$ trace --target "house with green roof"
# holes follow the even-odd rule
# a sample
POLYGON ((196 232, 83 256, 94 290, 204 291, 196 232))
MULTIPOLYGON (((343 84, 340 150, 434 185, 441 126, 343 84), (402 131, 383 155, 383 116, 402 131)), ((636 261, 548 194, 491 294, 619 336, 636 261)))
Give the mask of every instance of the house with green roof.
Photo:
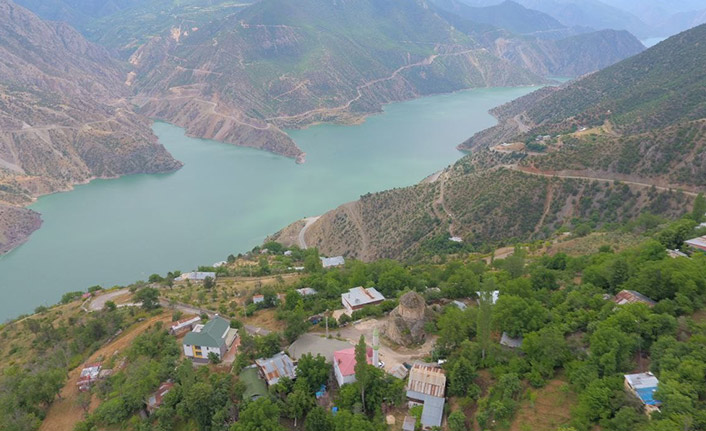
POLYGON ((183 340, 183 348, 185 356, 191 359, 195 362, 208 362, 208 357, 210 353, 215 353, 221 360, 237 338, 237 329, 230 327, 230 322, 216 315, 215 317, 203 325, 199 324, 195 325, 192 331, 186 334, 183 340))

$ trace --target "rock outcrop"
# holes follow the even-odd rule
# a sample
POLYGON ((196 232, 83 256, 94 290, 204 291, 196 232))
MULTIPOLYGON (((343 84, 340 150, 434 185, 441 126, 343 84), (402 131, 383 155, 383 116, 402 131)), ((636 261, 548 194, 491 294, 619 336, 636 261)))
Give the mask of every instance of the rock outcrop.
POLYGON ((383 334, 390 340, 399 345, 408 346, 420 344, 424 343, 426 336, 424 325, 427 319, 427 311, 424 298, 416 292, 409 292, 400 297, 399 304, 391 313, 387 326, 383 330, 383 334))

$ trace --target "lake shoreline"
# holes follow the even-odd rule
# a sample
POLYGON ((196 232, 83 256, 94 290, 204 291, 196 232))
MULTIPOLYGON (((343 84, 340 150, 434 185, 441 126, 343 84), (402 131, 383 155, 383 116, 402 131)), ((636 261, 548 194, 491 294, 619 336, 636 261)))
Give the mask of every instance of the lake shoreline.
POLYGON ((355 126, 327 124, 287 132, 309 155, 306 165, 296 165, 291 159, 261 150, 187 137, 184 129, 159 120, 152 125, 160 141, 175 158, 184 162, 183 168, 167 174, 149 175, 128 175, 113 179, 96 178, 85 184, 76 184, 71 193, 53 193, 40 197, 29 208, 43 214, 44 224, 25 243, 0 258, 0 286, 7 286, 7 291, 22 292, 0 306, 0 320, 27 312, 40 303, 52 304, 66 291, 84 290, 93 284, 109 287, 147 279, 150 274, 176 270, 189 271, 259 245, 270 234, 307 215, 320 214, 368 193, 414 184, 458 160, 463 154, 454 145, 476 132, 497 123, 488 110, 538 88, 501 87, 475 89, 386 105, 384 113, 369 116, 363 124, 355 126), (35 270, 38 261, 42 263, 42 271, 35 270))

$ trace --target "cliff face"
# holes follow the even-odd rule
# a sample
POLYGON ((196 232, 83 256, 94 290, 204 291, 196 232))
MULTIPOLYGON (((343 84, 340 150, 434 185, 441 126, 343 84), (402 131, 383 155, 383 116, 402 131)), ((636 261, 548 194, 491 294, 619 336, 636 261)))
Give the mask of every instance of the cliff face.
MULTIPOLYGON (((44 22, 28 11, 5 0, 0 2, 0 137, 0 201, 16 205, 26 204, 39 195, 69 188, 73 184, 99 177, 113 177, 132 173, 169 171, 181 167, 155 139, 148 120, 135 114, 125 100, 129 93, 124 81, 125 71, 101 48, 89 43, 79 34, 65 24, 44 22)), ((12 232, 15 237, 28 230, 14 227, 4 219, 5 233, 12 232)), ((1 216, 15 220, 21 212, 4 210, 1 216)))

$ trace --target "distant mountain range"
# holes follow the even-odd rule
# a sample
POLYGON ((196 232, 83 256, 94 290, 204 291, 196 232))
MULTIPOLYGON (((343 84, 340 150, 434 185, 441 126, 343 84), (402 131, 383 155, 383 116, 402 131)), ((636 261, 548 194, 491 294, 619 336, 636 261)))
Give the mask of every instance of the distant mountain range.
MULTIPOLYGON (((562 87, 548 87, 493 110, 500 124, 471 137, 462 147, 473 152, 448 169, 415 186, 367 195, 324 215, 307 229, 305 242, 330 255, 342 254, 367 259, 384 257, 410 258, 430 250, 458 247, 469 249, 487 242, 543 238, 560 227, 574 228, 581 223, 600 224, 631 220, 644 211, 671 216, 687 212, 696 194, 706 189, 706 24, 673 37, 636 56, 562 87), (462 236, 465 246, 449 241, 450 236, 462 236)), ((292 225, 276 235, 273 239, 287 239, 298 225, 292 225)))
MULTIPOLYGON (((595 29, 605 29, 626 30, 642 39, 654 37, 667 37, 706 22, 706 17, 704 13, 706 6, 702 0, 686 0, 682 1, 662 0, 514 0, 518 3, 533 10, 545 13, 567 27, 587 27, 595 29)), ((502 0, 452 0, 461 2, 469 6, 484 7, 500 5, 506 3, 502 0)))
POLYGON ((45 21, 9 0, 0 0, 0 59, 0 203, 23 206, 39 195, 68 188, 96 177, 110 177, 139 172, 162 172, 180 167, 151 134, 149 118, 160 118, 185 128, 190 135, 268 150, 303 161, 304 154, 283 130, 325 121, 353 122, 381 110, 384 103, 476 87, 542 84, 552 75, 573 76, 591 72, 642 51, 644 47, 629 33, 609 30, 550 38, 523 34, 512 24, 529 15, 545 28, 556 26, 556 21, 511 3, 486 14, 488 22, 476 22, 423 0, 299 0, 262 0, 254 3, 207 0, 116 0, 112 1, 80 0, 21 1, 46 18, 68 21, 105 46, 94 45, 66 23, 45 21))

